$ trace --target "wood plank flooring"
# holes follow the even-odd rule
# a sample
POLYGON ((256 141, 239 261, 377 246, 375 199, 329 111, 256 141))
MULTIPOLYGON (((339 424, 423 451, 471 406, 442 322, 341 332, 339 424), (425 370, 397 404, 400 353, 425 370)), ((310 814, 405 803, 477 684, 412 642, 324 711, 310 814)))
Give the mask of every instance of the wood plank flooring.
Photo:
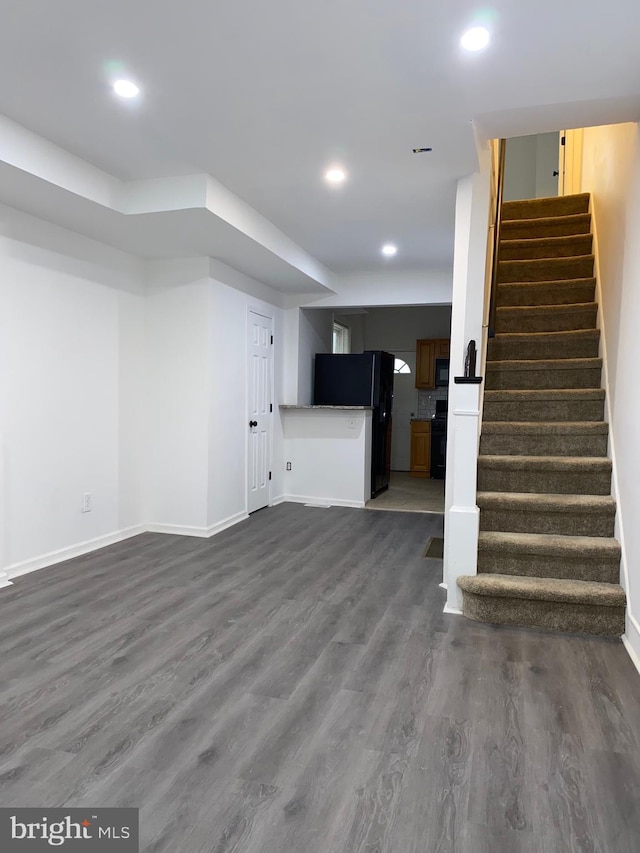
POLYGON ((565 853, 636 853, 640 848, 640 679, 619 641, 485 626, 442 614, 441 561, 422 558, 427 539, 443 532, 437 515, 312 508, 287 504, 260 512, 210 541, 148 534, 22 578, 0 593, 0 803, 18 806, 139 806, 144 853, 565 853))

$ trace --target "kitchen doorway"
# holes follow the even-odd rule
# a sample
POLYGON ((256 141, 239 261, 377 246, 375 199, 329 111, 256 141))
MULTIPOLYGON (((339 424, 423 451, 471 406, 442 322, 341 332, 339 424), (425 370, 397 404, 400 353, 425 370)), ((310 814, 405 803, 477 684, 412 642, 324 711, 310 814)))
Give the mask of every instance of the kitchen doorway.
POLYGON ((391 471, 389 489, 374 499, 367 502, 365 508, 375 510, 432 513, 444 513, 445 506, 444 487, 444 480, 411 477, 410 472, 391 471))

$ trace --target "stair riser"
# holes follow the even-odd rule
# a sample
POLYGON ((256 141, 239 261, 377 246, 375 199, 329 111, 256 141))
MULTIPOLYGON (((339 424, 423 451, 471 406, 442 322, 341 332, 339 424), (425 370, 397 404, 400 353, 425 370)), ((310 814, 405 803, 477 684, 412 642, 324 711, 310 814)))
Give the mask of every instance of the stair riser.
POLYGON ((510 220, 533 219, 544 217, 557 217, 589 213, 589 194, 580 194, 533 200, 519 200, 504 202, 502 206, 502 218, 503 222, 510 220))
POLYGON ((597 358, 599 354, 599 341, 597 337, 560 339, 553 341, 545 339, 539 341, 532 337, 527 339, 507 340, 498 338, 490 340, 488 350, 488 360, 518 360, 525 359, 538 360, 562 358, 597 358))
POLYGON ((560 217, 552 221, 538 220, 508 220, 502 222, 500 231, 501 239, 539 239, 547 237, 553 237, 570 236, 590 233, 591 227, 590 217, 587 213, 573 217, 560 217))
POLYGON ((480 453, 487 455, 560 456, 576 456, 603 457, 607 455, 607 434, 583 435, 521 435, 505 433, 492 434, 483 432, 480 443, 480 453))
POLYGON ((595 285, 590 279, 585 282, 580 282, 568 284, 561 282, 556 282, 548 284, 502 284, 497 287, 497 307, 524 306, 589 303, 594 301, 595 291, 595 285))
POLYGON ((491 468, 486 470, 479 466, 477 491, 556 494, 609 495, 611 490, 611 472, 606 470, 571 472, 570 474, 564 471, 551 471, 547 469, 528 471, 491 468))
POLYGON ((555 310, 541 310, 521 308, 497 308, 496 313, 496 333, 561 332, 596 328, 597 306, 593 305, 566 310, 559 308, 555 310))
POLYGON ((559 512, 555 510, 547 512, 536 510, 527 511, 511 510, 507 508, 480 508, 480 530, 487 531, 527 533, 537 533, 558 535, 612 537, 614 532, 615 511, 587 512, 582 511, 572 512, 559 512))
POLYGON ((539 243, 535 242, 530 245, 526 245, 526 241, 520 242, 516 245, 511 245, 502 237, 499 252, 500 261, 515 260, 559 258, 576 257, 591 254, 592 244, 592 238, 590 234, 575 237, 570 240, 555 241, 551 240, 539 243))
POLYGON ((588 389, 599 388, 601 383, 601 368, 580 368, 572 370, 563 369, 555 370, 508 370, 492 369, 489 365, 486 375, 486 389, 491 390, 537 390, 560 389, 588 389))
POLYGON ((518 402, 490 402, 485 400, 484 407, 484 421, 493 421, 564 422, 571 421, 602 421, 604 416, 604 401, 582 401, 574 404, 570 401, 518 402))
POLYGON ((481 549, 478 553, 478 573, 493 574, 506 574, 516 576, 550 578, 600 582, 605 583, 619 583, 620 572, 619 559, 608 561, 579 558, 571 558, 547 555, 518 554, 493 551, 485 551, 481 549))
POLYGON ((590 255, 584 257, 551 259, 499 261, 497 283, 544 281, 553 281, 566 279, 589 278, 593 276, 594 257, 590 255))
POLYGON ((610 636, 619 636, 625 632, 625 607, 604 607, 571 603, 515 599, 486 596, 479 596, 463 592, 463 613, 468 618, 485 623, 536 628, 573 633, 581 633, 610 636))

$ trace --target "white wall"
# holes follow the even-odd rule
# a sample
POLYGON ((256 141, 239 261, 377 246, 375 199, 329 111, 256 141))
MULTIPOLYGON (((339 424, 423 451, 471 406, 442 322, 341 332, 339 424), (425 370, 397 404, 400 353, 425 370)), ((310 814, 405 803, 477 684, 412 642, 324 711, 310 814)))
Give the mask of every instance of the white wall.
POLYGON ((285 473, 285 500, 306 503, 320 503, 361 508, 371 497, 371 410, 290 409, 282 411, 284 430, 284 456, 286 462, 291 462, 292 470, 285 473))
POLYGON ((543 134, 538 134, 536 138, 536 167, 535 198, 541 198, 557 196, 558 192, 558 176, 552 173, 559 170, 559 132, 543 134))
POLYGON ((209 319, 211 310, 209 280, 203 267, 185 268, 182 275, 178 265, 154 264, 151 268, 146 310, 147 332, 147 391, 148 413, 147 446, 147 519, 158 530, 167 526, 191 529, 204 534, 208 519, 207 511, 211 354, 209 319))
POLYGON ((246 460, 248 427, 246 374, 248 369, 247 346, 247 331, 249 309, 273 318, 274 346, 272 441, 272 471, 271 494, 274 499, 280 498, 283 492, 284 467, 282 453, 282 425, 278 406, 283 400, 283 312, 281 308, 228 286, 222 282, 210 280, 211 310, 209 327, 211 378, 209 426, 208 491, 207 525, 210 533, 246 516, 247 465, 246 460))
POLYGON ((556 196, 558 191, 558 177, 553 177, 553 171, 558 170, 559 150, 559 132, 548 133, 511 138, 507 140, 503 197, 505 201, 556 196))
POLYGON ((148 520, 152 529, 208 536, 246 517, 247 385, 247 327, 249 307, 274 318, 274 356, 272 497, 280 497, 283 489, 282 434, 278 405, 282 401, 283 369, 283 310, 263 299, 271 291, 258 283, 253 289, 245 278, 242 290, 226 285, 224 264, 210 265, 206 259, 151 264, 147 303, 147 377, 149 417, 147 495, 148 520), (260 297, 251 295, 252 288, 260 297))
POLYGON ((304 405, 312 403, 314 368, 315 357, 316 353, 330 353, 332 349, 332 334, 333 312, 327 309, 323 310, 311 309, 291 309, 294 315, 288 319, 292 325, 294 338, 287 362, 287 370, 293 374, 297 373, 297 380, 294 384, 293 377, 287 380, 287 389, 292 389, 295 383, 296 395, 294 400, 287 399, 286 402, 304 405))
POLYGON ((340 313, 335 315, 335 319, 339 322, 347 326, 350 330, 351 352, 355 354, 361 353, 365 350, 364 329, 366 316, 364 313, 350 314, 344 314, 340 313))
POLYGON ((272 498, 279 499, 283 492, 282 426, 279 413, 284 375, 283 315, 281 295, 206 258, 148 263, 14 210, 0 206, 0 448, 0 580, 68 558, 149 528, 207 535, 246 515, 246 347, 248 307, 273 315, 275 335, 272 498), (93 511, 81 513, 82 495, 93 494, 93 511))
POLYGON ((608 385, 607 391, 610 426, 610 448, 614 465, 613 492, 618 502, 616 525, 616 534, 623 547, 622 583, 626 586, 628 598, 626 644, 640 669, 640 529, 636 520, 640 497, 640 447, 638 440, 640 413, 637 366, 640 361, 640 212, 640 132, 638 124, 629 123, 602 127, 586 128, 584 132, 582 191, 591 192, 597 232, 600 273, 601 301, 599 317, 604 339, 608 385))
POLYGON ((118 538, 122 528, 140 524, 143 520, 139 484, 139 410, 130 403, 140 395, 142 371, 139 342, 144 336, 141 307, 145 298, 140 263, 130 256, 14 210, 0 206, 0 360, 2 364, 0 392, 0 430, 4 457, 2 461, 2 563, 12 575, 118 538), (93 512, 81 513, 82 494, 93 493, 93 512))
POLYGON ((416 340, 422 338, 449 338, 451 323, 451 306, 415 306, 408 307, 370 308, 364 318, 364 339, 365 349, 382 349, 390 352, 415 349, 416 340))
POLYGON ((334 276, 331 286, 335 293, 330 296, 308 298, 298 301, 302 306, 329 307, 337 309, 368 306, 433 305, 447 305, 451 304, 452 280, 452 267, 435 268, 420 270, 395 270, 390 260, 388 269, 374 272, 347 274, 334 276))
POLYGON ((536 136, 525 136, 512 138, 507 140, 505 164, 503 197, 505 201, 520 199, 529 199, 535 197, 536 189, 536 136))

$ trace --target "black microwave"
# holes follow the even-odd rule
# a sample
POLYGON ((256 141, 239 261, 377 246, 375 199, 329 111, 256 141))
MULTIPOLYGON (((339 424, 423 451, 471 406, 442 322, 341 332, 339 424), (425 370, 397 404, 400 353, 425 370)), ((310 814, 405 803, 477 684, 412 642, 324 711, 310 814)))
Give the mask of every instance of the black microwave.
POLYGON ((435 386, 449 386, 449 358, 436 358, 435 363, 435 386))

